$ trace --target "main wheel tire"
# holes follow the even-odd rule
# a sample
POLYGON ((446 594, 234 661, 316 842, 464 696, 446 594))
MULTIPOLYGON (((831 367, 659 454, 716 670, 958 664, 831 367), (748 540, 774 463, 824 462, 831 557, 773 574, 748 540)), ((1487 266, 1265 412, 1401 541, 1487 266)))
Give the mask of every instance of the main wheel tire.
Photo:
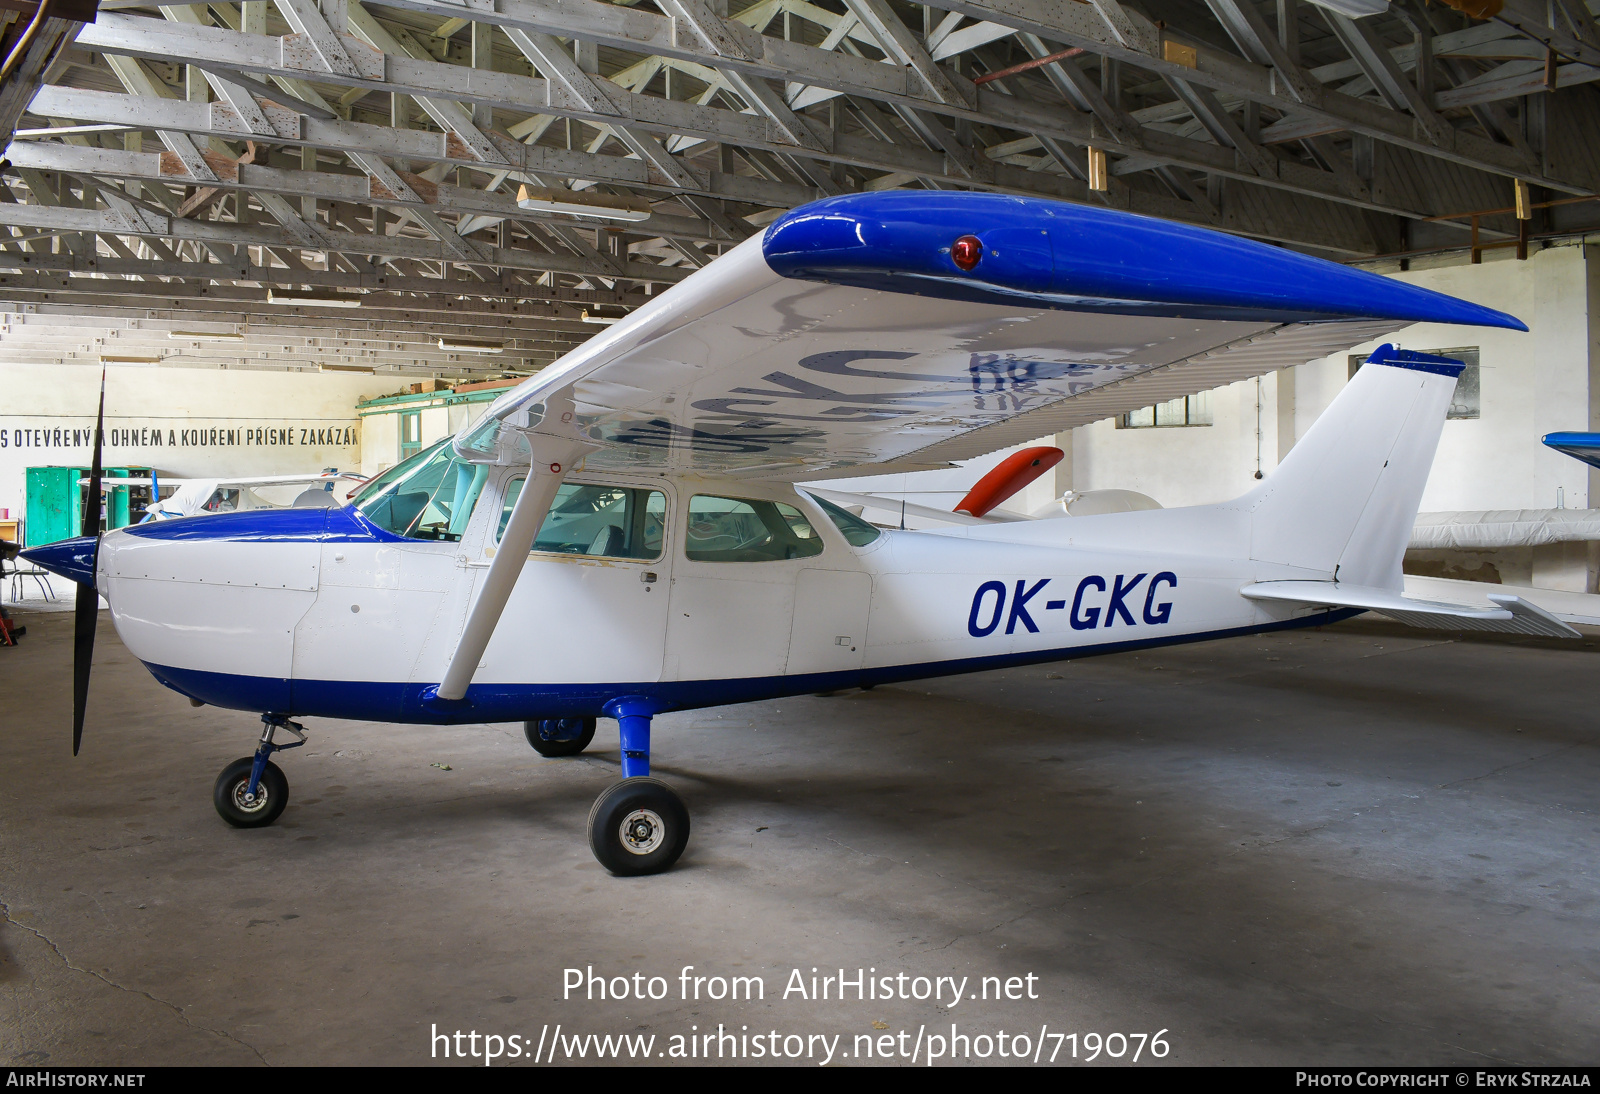
POLYGON ((214 805, 219 815, 229 824, 241 828, 255 828, 269 826, 281 815, 288 801, 288 785, 286 777, 278 766, 268 760, 262 773, 254 802, 246 802, 245 797, 254 761, 252 757, 246 757, 229 764, 217 778, 214 788, 214 805))
POLYGON ((596 730, 596 718, 528 720, 524 722, 526 740, 539 754, 546 757, 560 757, 576 755, 584 751, 592 741, 596 730), (575 722, 583 726, 577 736, 566 739, 552 739, 544 734, 549 733, 565 736, 575 722))
POLYGON ((690 828, 689 814, 681 799, 668 785, 653 778, 637 777, 625 779, 609 787, 595 802, 588 819, 591 848, 598 861, 611 873, 618 876, 640 876, 665 871, 675 863, 686 847, 690 828))

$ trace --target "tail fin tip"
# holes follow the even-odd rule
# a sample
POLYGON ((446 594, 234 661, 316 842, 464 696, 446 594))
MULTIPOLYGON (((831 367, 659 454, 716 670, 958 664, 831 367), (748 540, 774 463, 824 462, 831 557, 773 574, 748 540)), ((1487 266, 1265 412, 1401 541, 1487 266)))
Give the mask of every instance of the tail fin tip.
POLYGON ((1465 367, 1465 363, 1455 359, 1414 350, 1401 349, 1392 343, 1383 343, 1368 356, 1365 363, 1382 365, 1445 376, 1457 380, 1465 367))

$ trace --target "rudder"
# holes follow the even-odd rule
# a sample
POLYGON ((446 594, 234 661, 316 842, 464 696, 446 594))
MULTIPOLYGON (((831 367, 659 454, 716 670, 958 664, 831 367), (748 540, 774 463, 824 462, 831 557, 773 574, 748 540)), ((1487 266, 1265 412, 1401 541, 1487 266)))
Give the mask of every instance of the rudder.
POLYGON ((1266 481, 1227 507, 1245 509, 1251 516, 1251 559, 1305 568, 1341 582, 1394 590, 1404 587, 1401 566, 1462 362, 1384 344, 1371 355, 1362 367, 1266 481))

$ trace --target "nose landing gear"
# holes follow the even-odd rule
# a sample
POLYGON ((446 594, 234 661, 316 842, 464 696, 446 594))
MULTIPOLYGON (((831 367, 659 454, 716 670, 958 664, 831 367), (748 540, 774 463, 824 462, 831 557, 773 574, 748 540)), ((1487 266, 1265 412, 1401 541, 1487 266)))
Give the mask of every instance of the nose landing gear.
POLYGON ((648 704, 618 699, 606 711, 618 719, 621 740, 623 780, 607 788, 593 804, 588 820, 591 849, 599 862, 617 876, 637 876, 661 872, 673 866, 686 847, 690 828, 688 811, 672 787, 649 776, 650 725, 653 712, 648 704))
POLYGON ((306 742, 306 735, 302 726, 278 715, 263 714, 264 729, 254 756, 239 759, 228 765, 216 779, 213 798, 216 811, 229 824, 243 829, 270 826, 280 815, 288 802, 288 782, 281 769, 269 759, 273 752, 298 747, 306 742), (299 739, 293 744, 278 745, 273 742, 274 733, 281 727, 299 739))

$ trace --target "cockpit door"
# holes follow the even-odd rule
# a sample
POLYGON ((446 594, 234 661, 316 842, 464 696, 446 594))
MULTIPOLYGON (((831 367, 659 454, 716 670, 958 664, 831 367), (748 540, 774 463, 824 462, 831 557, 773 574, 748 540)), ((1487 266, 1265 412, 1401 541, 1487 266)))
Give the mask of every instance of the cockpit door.
MULTIPOLYGON (((674 501, 669 487, 660 482, 646 486, 587 476, 563 483, 530 553, 474 679, 474 684, 567 685, 649 683, 661 680, 670 582, 667 530, 674 501)), ((482 580, 522 480, 513 474, 499 492, 502 517, 498 527, 491 524, 471 566, 482 580)))

